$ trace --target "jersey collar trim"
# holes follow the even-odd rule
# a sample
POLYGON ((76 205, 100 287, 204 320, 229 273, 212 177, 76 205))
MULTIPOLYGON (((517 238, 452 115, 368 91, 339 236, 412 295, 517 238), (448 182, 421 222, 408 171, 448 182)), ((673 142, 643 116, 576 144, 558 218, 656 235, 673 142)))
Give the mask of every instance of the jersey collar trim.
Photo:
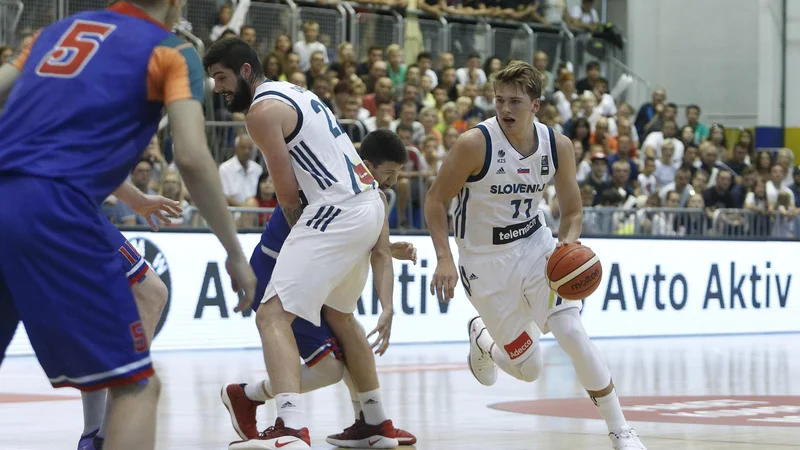
POLYGON ((155 24, 168 31, 170 30, 162 23, 153 18, 140 8, 126 1, 119 1, 108 7, 108 10, 121 14, 142 19, 155 24))

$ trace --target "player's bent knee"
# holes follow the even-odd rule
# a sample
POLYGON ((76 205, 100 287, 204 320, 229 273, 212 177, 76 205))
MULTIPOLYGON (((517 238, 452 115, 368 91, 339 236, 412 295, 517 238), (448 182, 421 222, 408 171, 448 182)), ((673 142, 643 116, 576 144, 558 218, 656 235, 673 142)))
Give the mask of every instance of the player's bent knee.
POLYGON ((134 284, 132 289, 137 306, 139 310, 159 317, 166 305, 169 294, 168 288, 158 276, 148 276, 140 283, 134 284))
POLYGON ((277 295, 270 298, 267 302, 260 305, 256 312, 256 325, 260 332, 263 332, 269 330, 277 324, 281 322, 287 322, 290 326, 295 316, 284 309, 277 295))
POLYGON ((343 379, 344 375, 345 366, 344 362, 335 358, 331 355, 329 355, 310 368, 319 378, 320 383, 320 387, 326 387, 337 383, 343 379))
POLYGON ((543 370, 543 366, 544 366, 542 353, 537 345, 536 347, 526 352, 525 359, 518 365, 521 377, 519 377, 522 381, 529 382, 534 382, 539 378, 543 370))
POLYGON ((558 312, 554 314, 548 319, 547 324, 560 346, 565 352, 571 355, 576 351, 581 348, 583 343, 589 339, 587 334, 580 319, 579 313, 573 309, 558 312))
POLYGON ((134 396, 147 396, 157 400, 161 392, 162 384, 157 374, 153 374, 152 376, 146 379, 134 382, 111 387, 109 389, 109 394, 116 399, 121 397, 134 396))

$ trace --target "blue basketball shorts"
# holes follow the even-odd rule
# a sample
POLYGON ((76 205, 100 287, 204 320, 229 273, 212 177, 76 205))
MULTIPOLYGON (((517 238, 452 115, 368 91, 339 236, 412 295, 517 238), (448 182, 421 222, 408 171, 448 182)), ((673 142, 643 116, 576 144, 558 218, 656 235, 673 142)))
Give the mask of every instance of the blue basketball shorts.
MULTIPOLYGON (((312 367, 328 355, 332 353, 336 359, 343 360, 342 351, 328 324, 322 316, 321 326, 317 327, 302 318, 297 317, 292 323, 292 327, 300 355, 307 366, 312 367)), ((258 278, 256 294, 251 308, 256 311, 260 304, 273 273, 278 253, 259 242, 254 250, 250 260, 250 264, 258 278)))
POLYGON ((141 321, 120 256, 119 243, 109 238, 106 226, 108 221, 98 214, 98 207, 87 195, 60 181, 30 177, 2 175, 0 179, 0 197, 5 202, 0 214, 3 231, 0 235, 0 356, 4 353, 20 321, 24 324, 30 342, 43 369, 54 387, 74 387, 87 392, 111 386, 141 382, 154 374, 148 347, 141 321))
POLYGON ((103 218, 104 228, 108 238, 118 250, 118 258, 122 264, 124 272, 131 286, 141 282, 145 279, 149 268, 148 264, 143 257, 138 251, 111 222, 103 218))

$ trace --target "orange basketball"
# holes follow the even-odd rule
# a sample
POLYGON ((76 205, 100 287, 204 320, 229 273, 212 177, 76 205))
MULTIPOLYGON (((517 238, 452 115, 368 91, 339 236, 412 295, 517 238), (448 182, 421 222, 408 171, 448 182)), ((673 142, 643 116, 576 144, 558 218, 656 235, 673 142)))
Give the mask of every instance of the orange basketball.
POLYGON ((556 249, 549 259, 546 270, 549 285, 559 296, 567 300, 581 300, 587 298, 599 287, 602 277, 602 267, 598 257, 591 249, 578 243, 572 243, 556 249))

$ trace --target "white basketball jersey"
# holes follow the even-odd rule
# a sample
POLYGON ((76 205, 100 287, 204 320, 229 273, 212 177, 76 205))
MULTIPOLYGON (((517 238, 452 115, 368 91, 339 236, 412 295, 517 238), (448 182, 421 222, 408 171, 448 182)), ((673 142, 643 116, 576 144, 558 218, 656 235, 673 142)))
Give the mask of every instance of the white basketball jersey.
POLYGON ((296 128, 285 140, 300 188, 303 201, 307 206, 334 205, 348 200, 360 193, 377 189, 377 184, 372 175, 367 169, 348 136, 342 129, 334 115, 320 99, 312 92, 287 82, 278 82, 268 81, 257 87, 252 105, 268 99, 284 102, 296 110, 298 120, 296 128))
POLYGON ((554 133, 552 129, 540 123, 534 123, 534 129, 538 139, 538 146, 533 154, 523 156, 510 144, 496 118, 490 118, 477 125, 484 135, 486 142, 486 156, 482 170, 478 175, 470 176, 458 195, 454 218, 454 231, 457 243, 460 249, 475 253, 482 253, 500 250, 531 236, 537 231, 545 227, 544 215, 538 208, 545 189, 557 170, 558 162, 554 133))

